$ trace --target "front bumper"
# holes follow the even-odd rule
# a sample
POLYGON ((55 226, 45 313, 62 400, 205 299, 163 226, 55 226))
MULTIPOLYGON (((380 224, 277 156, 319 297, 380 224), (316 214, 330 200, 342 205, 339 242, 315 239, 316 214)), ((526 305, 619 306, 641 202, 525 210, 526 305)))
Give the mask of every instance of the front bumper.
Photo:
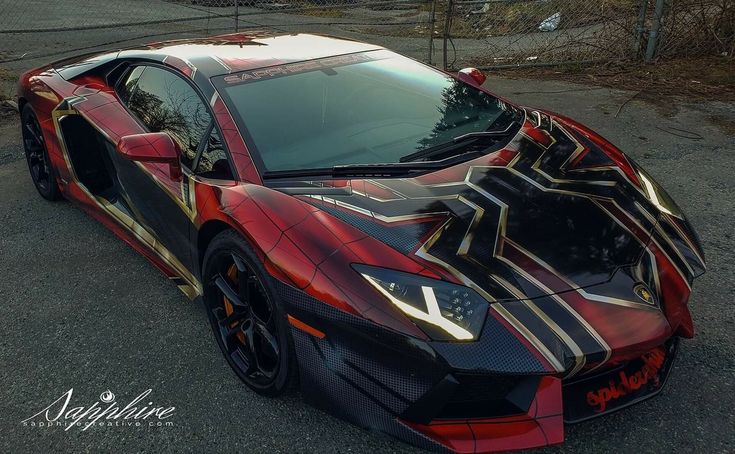
POLYGON ((344 313, 284 284, 276 284, 289 315, 324 334, 318 337, 295 325, 291 331, 299 363, 301 389, 306 401, 326 411, 363 427, 387 433, 424 449, 472 453, 528 448, 561 443, 564 437, 564 422, 576 422, 623 408, 658 393, 665 382, 676 350, 676 340, 641 357, 607 364, 605 370, 583 374, 567 382, 535 356, 521 341, 497 320, 489 316, 480 340, 470 343, 446 343, 424 342, 386 329, 367 320, 344 313))
MULTIPOLYGON (((471 411, 476 408, 477 400, 466 407, 469 417, 452 419, 439 417, 424 424, 403 420, 401 422, 439 442, 454 452, 490 452, 537 447, 559 443, 564 439, 564 424, 580 422, 617 411, 654 396, 661 391, 669 375, 678 348, 678 338, 671 338, 668 342, 639 357, 607 368, 603 371, 590 373, 568 380, 550 376, 536 376, 516 377, 516 386, 511 388, 506 398, 520 404, 512 408, 499 399, 493 408, 488 402, 487 413, 507 411, 507 414, 493 417, 472 417, 471 411)), ((493 377, 502 389, 505 376, 485 376, 489 384, 493 377)))
POLYGON ((649 398, 659 393, 663 388, 669 375, 678 350, 679 338, 673 337, 663 345, 659 346, 641 356, 598 373, 592 373, 563 382, 564 421, 568 423, 576 423, 614 412, 649 398))

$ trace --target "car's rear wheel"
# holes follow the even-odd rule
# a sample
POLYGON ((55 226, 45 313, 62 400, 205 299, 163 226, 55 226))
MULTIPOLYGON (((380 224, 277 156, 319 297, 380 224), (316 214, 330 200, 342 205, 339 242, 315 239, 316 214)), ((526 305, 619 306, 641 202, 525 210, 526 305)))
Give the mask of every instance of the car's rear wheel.
POLYGON ((207 249, 203 264, 204 300, 211 325, 218 344, 229 364, 237 374, 250 388, 263 395, 277 396, 295 386, 297 368, 292 340, 289 333, 285 314, 275 292, 266 276, 264 267, 247 242, 234 231, 225 231, 214 238, 207 249))
POLYGON ((34 185, 41 196, 48 200, 58 200, 61 196, 57 185, 53 168, 50 162, 48 152, 39 122, 30 105, 26 104, 23 108, 21 114, 23 143, 27 162, 34 185))

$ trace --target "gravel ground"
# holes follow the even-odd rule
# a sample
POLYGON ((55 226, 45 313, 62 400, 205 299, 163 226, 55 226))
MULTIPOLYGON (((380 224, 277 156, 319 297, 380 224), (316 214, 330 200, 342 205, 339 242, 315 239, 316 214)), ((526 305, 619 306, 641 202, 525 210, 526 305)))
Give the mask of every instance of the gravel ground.
MULTIPOLYGON (((0 319, 5 320, 0 341, 0 452, 217 451, 294 452, 417 452, 411 447, 340 421, 302 403, 298 396, 275 400, 260 397, 241 384, 220 356, 201 307, 191 303, 147 261, 68 202, 48 203, 35 194, 22 157, 17 123, 14 118, 0 118, 0 277, 0 319), (150 387, 154 404, 176 407, 169 427, 94 427, 89 430, 25 427, 20 423, 73 387, 75 403, 95 402, 103 391, 110 389, 121 400, 131 399, 150 387)), ((675 116, 663 117, 654 107, 634 100, 626 104, 616 119, 615 114, 631 93, 564 83, 489 78, 489 87, 521 103, 548 108, 581 120, 626 150, 665 186, 689 216, 702 238, 710 270, 694 284, 691 307, 697 332, 694 340, 684 342, 667 387, 657 398, 604 418, 568 427, 565 444, 546 452, 732 452, 735 448, 735 349, 733 345, 735 284, 735 263, 732 252, 735 217, 735 140, 706 120, 714 110, 721 116, 735 118, 735 105, 720 103, 682 105, 675 116)))

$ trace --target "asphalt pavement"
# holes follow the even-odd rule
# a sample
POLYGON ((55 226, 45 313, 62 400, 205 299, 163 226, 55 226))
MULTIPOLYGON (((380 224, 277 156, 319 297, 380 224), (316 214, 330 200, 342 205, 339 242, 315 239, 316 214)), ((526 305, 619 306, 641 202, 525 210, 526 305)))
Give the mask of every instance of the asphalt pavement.
MULTIPOLYGON (((0 117, 0 384, 0 452, 148 452, 171 451, 212 452, 418 452, 410 446, 337 420, 303 403, 298 395, 276 400, 257 396, 238 380, 219 353, 202 308, 188 301, 169 280, 122 241, 68 202, 49 203, 37 196, 26 170, 15 118, 0 117), (88 406, 108 390, 125 403, 151 388, 146 400, 158 406, 175 407, 167 426, 65 428, 28 426, 21 423, 72 390, 72 405, 88 406)), ((731 452, 735 450, 735 323, 735 260, 732 253, 735 228, 735 139, 710 121, 712 116, 735 119, 735 105, 715 102, 678 105, 678 109, 656 107, 631 98, 632 93, 564 83, 500 79, 490 76, 489 87, 523 104, 547 108, 578 119, 620 146, 661 182, 687 214, 701 236, 709 271, 695 283, 690 305, 697 333, 694 339, 683 342, 668 385, 659 396, 618 413, 567 428, 565 444, 536 452, 731 452)))

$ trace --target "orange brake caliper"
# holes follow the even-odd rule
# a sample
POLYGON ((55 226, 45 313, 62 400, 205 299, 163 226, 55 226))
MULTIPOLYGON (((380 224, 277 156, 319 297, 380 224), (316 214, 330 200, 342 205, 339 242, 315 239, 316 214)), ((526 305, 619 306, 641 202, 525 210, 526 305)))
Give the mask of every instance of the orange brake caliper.
MULTIPOLYGON (((239 286, 239 282, 237 279, 238 275, 238 271, 236 265, 232 264, 229 268, 226 274, 228 281, 233 284, 237 282, 239 286)), ((226 316, 230 316, 234 312, 234 308, 232 304, 225 295, 224 297, 223 295, 225 314, 226 312, 226 316)), ((244 334, 241 332, 236 334, 241 343, 245 344, 246 342, 244 334)), ((238 323, 234 322, 229 326, 232 328, 238 323)))

